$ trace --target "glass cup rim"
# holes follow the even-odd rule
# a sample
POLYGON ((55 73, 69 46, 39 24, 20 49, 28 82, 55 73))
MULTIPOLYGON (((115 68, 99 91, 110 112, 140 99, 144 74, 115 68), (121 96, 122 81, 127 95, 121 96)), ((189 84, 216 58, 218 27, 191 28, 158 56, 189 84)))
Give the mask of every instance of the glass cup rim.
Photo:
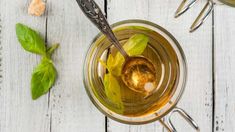
POLYGON ((149 123, 160 119, 165 116, 173 110, 176 106, 182 96, 183 93, 185 89, 185 87, 187 80, 187 63, 185 55, 182 48, 179 43, 174 37, 174 36, 170 34, 167 30, 157 24, 154 23, 146 20, 136 19, 130 19, 126 20, 123 20, 115 23, 110 26, 113 28, 124 25, 125 24, 137 23, 140 24, 148 25, 158 29, 167 35, 172 40, 179 51, 180 54, 182 58, 182 62, 184 71, 182 76, 184 76, 183 81, 181 88, 178 88, 178 85, 176 89, 180 89, 180 91, 175 100, 167 110, 163 113, 157 117, 149 120, 138 122, 128 121, 117 118, 112 115, 104 110, 97 102, 93 96, 94 96, 94 93, 88 87, 86 80, 86 71, 88 70, 86 65, 86 61, 89 54, 89 52, 92 48, 97 39, 101 37, 103 35, 101 32, 96 35, 93 39, 89 47, 83 60, 83 81, 86 91, 87 94, 92 103, 94 104, 99 111, 108 117, 112 119, 122 123, 136 125, 149 123))
POLYGON ((235 5, 230 3, 225 0, 217 0, 223 4, 227 5, 228 6, 235 7, 235 5))

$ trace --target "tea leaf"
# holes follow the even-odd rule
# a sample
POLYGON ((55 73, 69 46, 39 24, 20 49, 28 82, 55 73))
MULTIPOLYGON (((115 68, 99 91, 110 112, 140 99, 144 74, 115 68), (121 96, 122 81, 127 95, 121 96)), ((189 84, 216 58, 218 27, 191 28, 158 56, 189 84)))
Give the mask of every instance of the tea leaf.
POLYGON ((110 69, 108 70, 113 70, 111 68, 114 63, 115 65, 115 61, 113 55, 110 54, 107 61, 107 65, 110 69))
POLYGON ((46 55, 46 50, 45 43, 44 41, 38 33, 32 29, 28 27, 27 26, 20 23, 19 23, 17 24, 16 25, 16 34, 19 41, 22 47, 27 51, 38 54, 42 55, 46 55))
MULTIPOLYGON (((140 34, 135 34, 125 43, 123 47, 124 49, 128 54, 128 55, 133 56, 141 55, 144 51, 145 50, 148 43, 149 39, 146 35, 140 34)), ((118 52, 113 60, 113 62, 111 63, 107 63, 107 67, 110 67, 107 69, 111 69, 111 71, 114 75, 119 76, 121 75, 122 66, 125 60, 123 56, 122 56, 120 52, 118 52)), ((109 54, 108 60, 112 58, 111 54, 110 56, 109 54)))
MULTIPOLYGON (((124 106, 121 97, 121 88, 119 83, 116 77, 121 75, 122 66, 124 62, 125 61, 123 56, 118 52, 115 56, 114 58, 112 54, 109 55, 106 65, 101 59, 100 61, 102 65, 108 69, 109 73, 105 74, 104 78, 104 82, 105 92, 107 97, 112 103, 116 105, 115 109, 111 109, 118 113, 123 113, 124 109, 124 106)), ((137 34, 135 35, 134 35, 125 43, 123 47, 124 49, 130 56, 141 55, 146 48, 148 41, 148 37, 142 34, 137 34)))
POLYGON ((105 67, 107 70, 108 68, 106 64, 106 62, 105 62, 101 59, 99 59, 99 61, 103 67, 105 67))
MULTIPOLYGON (((149 38, 145 35, 141 34, 137 34, 135 35, 134 35, 127 41, 123 47, 127 52, 130 56, 133 56, 142 54, 146 47, 149 40, 149 38)), ((119 54, 116 55, 119 55, 120 54, 121 56, 120 52, 119 54)))
POLYGON ((110 54, 107 60, 107 62, 104 62, 101 58, 99 61, 103 67, 106 67, 104 68, 108 69, 108 71, 112 71, 112 65, 115 63, 114 58, 111 54, 110 54))
POLYGON ((55 81, 57 74, 56 70, 53 64, 52 65, 52 61, 47 58, 44 57, 41 62, 35 69, 33 72, 31 82, 31 89, 32 99, 34 100, 38 98, 49 91, 49 90, 55 82, 55 81))
POLYGON ((113 110, 118 113, 123 113, 124 108, 123 103, 121 98, 121 94, 120 87, 118 80, 110 73, 106 74, 105 74, 104 78, 104 82, 105 92, 107 97, 111 103, 115 105, 114 109, 113 110))

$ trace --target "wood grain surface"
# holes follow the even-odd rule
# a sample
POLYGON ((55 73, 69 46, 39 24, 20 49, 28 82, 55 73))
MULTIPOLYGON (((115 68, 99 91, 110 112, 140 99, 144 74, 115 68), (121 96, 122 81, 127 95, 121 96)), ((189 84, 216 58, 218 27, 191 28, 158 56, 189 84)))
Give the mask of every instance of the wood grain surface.
POLYGON ((15 33, 15 24, 19 22, 26 24, 39 31, 40 31, 41 35, 45 37, 46 27, 46 15, 39 18, 30 16, 27 13, 27 6, 29 5, 29 1, 21 0, 11 1, 5 0, 1 0, 0 8, 1 16, 1 47, 2 45, 1 56, 2 80, 0 92, 0 100, 1 104, 0 109, 0 131, 3 132, 24 132, 22 131, 48 132, 50 127, 50 120, 48 108, 48 96, 45 96, 36 101, 32 101, 30 91, 30 84, 31 74, 34 66, 39 62, 40 58, 37 56, 24 51, 21 47, 17 40, 15 33))
MULTIPOLYGON (((185 52, 188 65, 188 80, 187 84, 186 89, 182 98, 180 101, 179 106, 186 110, 198 123, 202 132, 212 131, 212 64, 212 18, 210 17, 208 21, 204 24, 202 28, 196 32, 191 35, 188 31, 190 25, 195 18, 199 11, 204 5, 206 1, 197 3, 197 6, 193 8, 188 12, 184 15, 178 19, 174 19, 174 14, 175 10, 179 4, 179 1, 165 0, 164 2, 160 0, 117 0, 108 0, 108 19, 111 23, 127 19, 143 19, 151 21, 160 25, 167 29, 171 33, 172 33, 179 42, 185 52)), ((122 129, 122 132, 134 132, 157 131, 162 131, 162 126, 157 122, 150 125, 145 126, 136 126, 122 125, 111 120, 110 119, 108 131, 113 132, 118 132, 122 129)), ((176 115, 173 120, 178 131, 195 131, 181 118, 176 115)))
MULTIPOLYGON (((122 124, 107 118, 96 109, 87 96, 82 81, 83 77, 82 72, 83 59, 86 53, 87 48, 98 31, 83 14, 79 8, 75 0, 46 0, 47 8, 46 13, 40 17, 34 17, 27 14, 27 10, 30 0, 0 0, 0 132, 166 132, 167 130, 158 122, 138 126, 122 124), (24 51, 17 40, 15 33, 15 24, 19 22, 23 23, 39 31, 44 38, 48 46, 54 43, 60 43, 60 46, 53 56, 58 73, 58 78, 56 83, 49 93, 34 102, 31 98, 30 91, 30 80, 33 69, 40 60, 39 56, 24 51)), ((190 114, 200 126, 201 132, 235 132, 235 122, 233 118, 235 111, 235 99, 233 95, 235 83, 235 78, 234 74, 235 62, 233 58, 235 55, 235 39, 234 35, 235 31, 235 8, 230 7, 223 5, 216 5, 213 13, 199 30, 193 33, 188 32, 190 26, 206 2, 206 0, 199 1, 193 8, 178 19, 174 19, 174 13, 181 1, 167 0, 96 0, 106 14, 109 22, 114 23, 122 20, 133 19, 141 19, 150 21, 159 25, 166 29, 178 40, 184 51, 186 56, 188 67, 188 78, 185 91, 178 105, 190 114)), ((177 114, 172 118, 176 127, 179 132, 188 132, 195 131, 177 114)))
POLYGON ((234 8, 223 5, 220 6, 216 6, 215 13, 215 37, 214 41, 215 47, 215 83, 215 113, 214 118, 215 116, 214 125, 215 123, 214 131, 217 132, 234 132, 235 130, 235 122, 234 118, 235 110, 235 99, 234 95, 235 91, 234 86, 235 88, 235 69, 234 71, 235 66, 235 62, 234 58, 235 52, 235 39, 234 35, 235 31, 235 10, 234 8))

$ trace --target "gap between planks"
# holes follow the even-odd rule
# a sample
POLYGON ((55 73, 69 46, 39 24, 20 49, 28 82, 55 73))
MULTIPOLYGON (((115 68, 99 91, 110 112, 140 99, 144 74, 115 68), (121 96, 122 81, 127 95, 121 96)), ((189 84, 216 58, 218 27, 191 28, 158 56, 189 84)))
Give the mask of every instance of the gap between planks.
MULTIPOLYGON (((45 12, 45 37, 44 35, 46 47, 48 47, 48 17, 49 11, 48 7, 49 9, 49 5, 45 12)), ((50 106, 51 88, 48 92, 48 111, 49 115, 48 113, 49 117, 49 132, 52 132, 52 114, 50 106)), ((48 5, 48 2, 49 1, 45 0, 45 4, 48 5)))
MULTIPOLYGON (((108 18, 107 6, 107 2, 109 1, 105 0, 104 1, 104 9, 105 17, 108 18)), ((108 132, 108 118, 109 117, 105 116, 105 132, 108 132)))
POLYGON ((214 132, 214 128, 215 126, 214 122, 215 118, 215 35, 214 28, 215 24, 214 20, 215 12, 213 9, 212 14, 212 132, 214 132))

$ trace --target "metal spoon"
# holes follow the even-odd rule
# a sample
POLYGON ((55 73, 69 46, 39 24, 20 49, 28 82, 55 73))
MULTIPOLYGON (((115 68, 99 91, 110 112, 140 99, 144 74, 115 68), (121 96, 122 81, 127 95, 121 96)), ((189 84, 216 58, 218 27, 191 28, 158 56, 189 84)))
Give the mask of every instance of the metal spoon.
POLYGON ((127 85, 127 87, 137 92, 143 93, 147 95, 148 97, 156 87, 156 71, 154 65, 147 58, 140 56, 129 56, 123 48, 114 34, 104 15, 101 11, 98 5, 92 0, 76 0, 78 4, 84 13, 93 23, 110 41, 118 50, 123 56, 125 59, 122 70, 122 78, 123 82, 127 85))

